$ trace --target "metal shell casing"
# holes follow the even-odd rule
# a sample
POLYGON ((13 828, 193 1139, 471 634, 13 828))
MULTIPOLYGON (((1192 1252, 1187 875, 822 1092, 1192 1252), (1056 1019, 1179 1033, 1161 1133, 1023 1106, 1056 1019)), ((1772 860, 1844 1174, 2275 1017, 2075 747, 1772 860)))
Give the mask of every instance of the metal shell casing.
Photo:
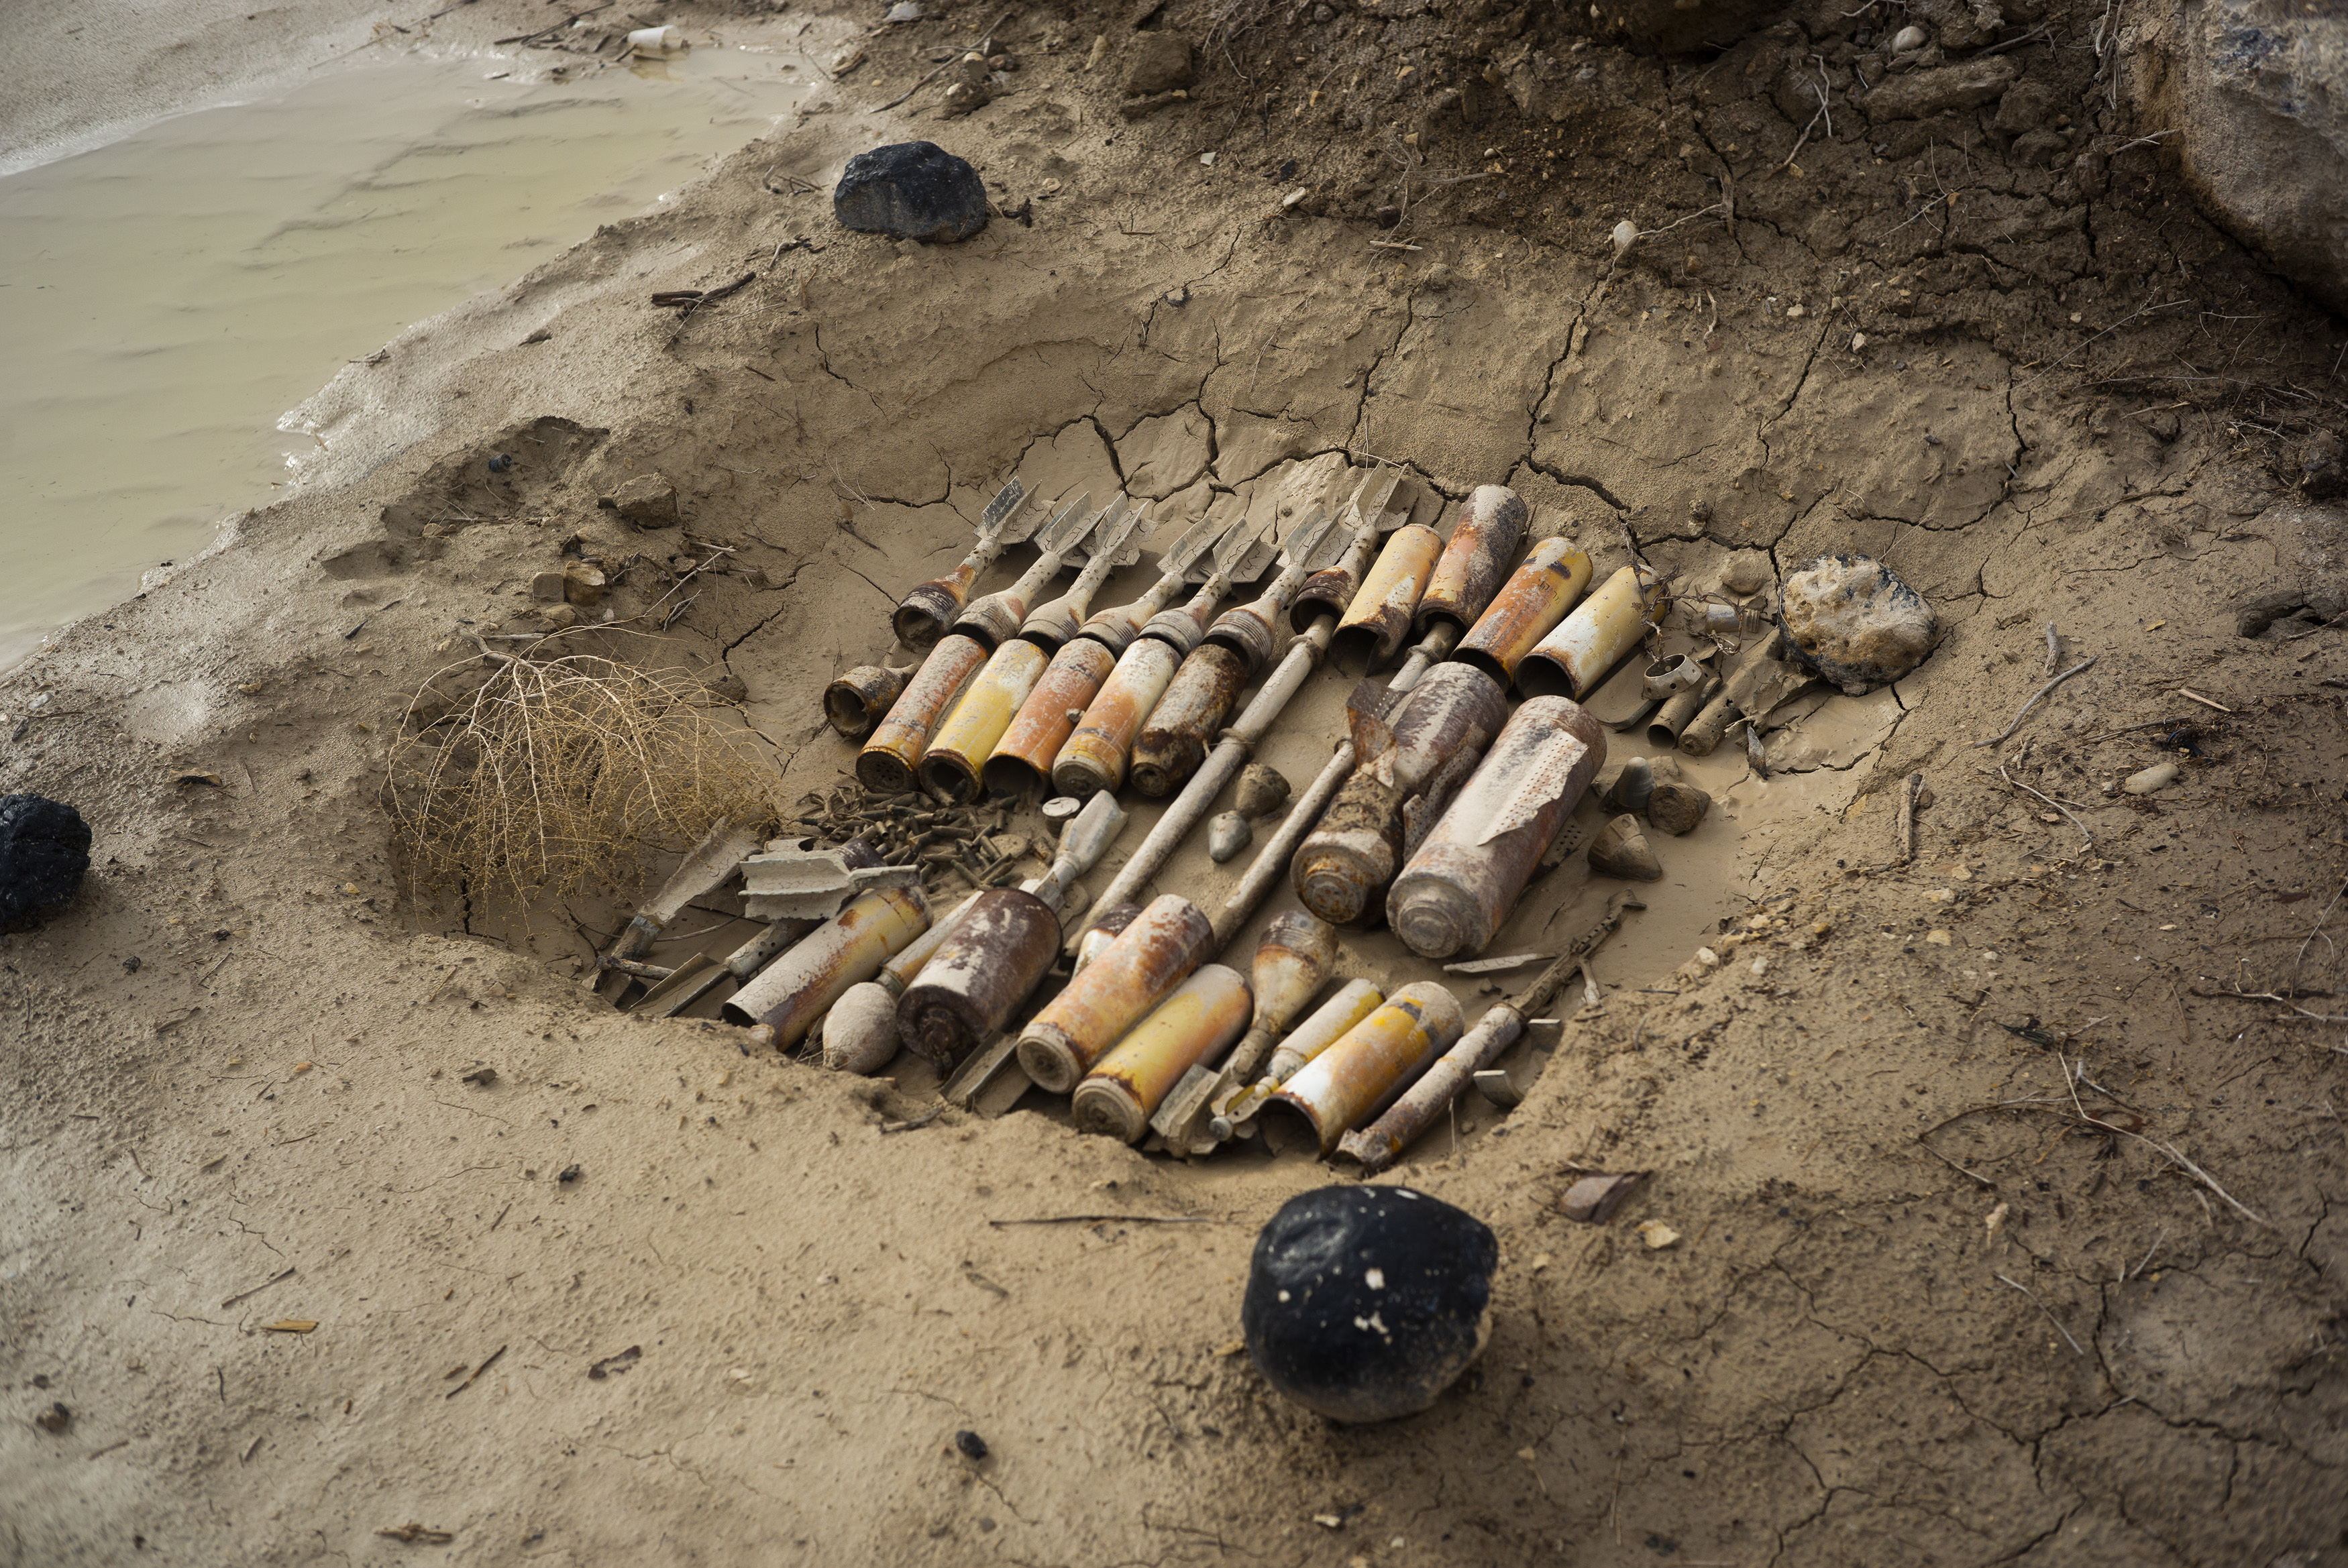
POLYGON ((1000 1030, 1049 970, 1058 953, 1062 930, 1056 914, 1036 896, 1016 889, 1000 888, 981 892, 953 926, 953 931, 905 989, 895 1013, 898 1036, 905 1047, 946 1073, 993 1034, 1000 1030))
POLYGON ((1326 923, 1300 909, 1275 917, 1259 939, 1251 964, 1251 985, 1256 1003, 1248 1035, 1231 1060, 1232 1077, 1242 1082, 1255 1073, 1276 1042, 1324 982, 1337 952, 1334 930, 1326 923))
POLYGON ((1461 1007, 1446 988, 1429 981, 1400 987, 1381 1007, 1286 1081, 1266 1102, 1265 1112, 1282 1106, 1308 1124, 1323 1157, 1333 1152, 1346 1131, 1379 1112, 1434 1059, 1459 1039, 1465 1021, 1461 1007))
POLYGON ((1231 607, 1217 618, 1207 632, 1207 645, 1227 647, 1244 660, 1247 672, 1252 674, 1269 661, 1279 648, 1282 634, 1277 623, 1279 608, 1269 594, 1248 603, 1231 607))
POLYGON ((918 772, 922 784, 933 794, 953 803, 967 802, 979 794, 981 770, 1044 672, 1050 656, 1035 644, 1014 639, 1000 645, 933 733, 918 772))
POLYGON ((987 661, 988 653, 981 644, 967 637, 949 636, 941 640, 860 753, 856 764, 857 778, 869 789, 891 794, 917 788, 917 768, 928 748, 933 728, 987 661))
POLYGON ((1183 657, 1178 651, 1156 638, 1141 638, 1127 650, 1054 762, 1051 776, 1056 789, 1081 798, 1101 790, 1114 791, 1124 784, 1131 746, 1170 682, 1183 657))
POLYGON ((1116 665, 1117 656, 1100 642, 1082 637, 1061 645, 981 769, 984 788, 998 794, 1014 795, 1048 784, 1053 764, 1087 708, 1116 665))
POLYGON ((1394 720, 1389 747, 1355 768, 1338 790, 1321 823, 1303 839, 1292 864, 1292 883, 1304 907, 1332 925, 1349 925, 1375 916, 1385 889, 1403 863, 1408 810, 1447 768, 1480 753, 1509 721, 1507 703, 1498 684, 1479 670, 1452 662, 1435 666, 1410 693, 1394 720))
POLYGON ((1357 534, 1335 564, 1309 575, 1289 607, 1291 630, 1303 631, 1320 616, 1342 617, 1357 596, 1378 538, 1374 530, 1365 528, 1357 534))
POLYGON ((927 901, 919 887, 869 889, 762 971, 725 1003, 721 1011, 727 1021, 743 1025, 764 1024, 774 1028, 778 1045, 788 1049, 805 1037, 819 1017, 854 984, 872 979, 888 960, 919 937, 931 923, 927 901))
POLYGON ((1373 1124, 1347 1132, 1340 1142, 1338 1153, 1360 1163, 1365 1175, 1382 1171, 1442 1115, 1478 1072, 1491 1065, 1523 1032, 1526 1020, 1516 1009, 1504 1003, 1492 1008, 1433 1064, 1373 1124))
POLYGON ((1565 538, 1553 538, 1540 542, 1475 623, 1454 654, 1455 660, 1482 670, 1506 689, 1513 683, 1519 664, 1560 621, 1591 580, 1592 566, 1588 554, 1565 538))
POLYGON ((1432 625, 1447 622, 1458 632, 1466 632, 1490 602, 1510 570, 1529 522, 1529 509, 1515 492, 1502 486, 1484 485, 1472 491, 1454 526, 1451 537, 1437 563, 1413 618, 1413 631, 1422 637, 1432 625))
POLYGON ((1161 894, 1022 1030, 1017 1049, 1018 1059, 1034 1081, 1051 1092, 1068 1092, 1104 1054, 1199 966, 1210 950, 1213 931, 1208 917, 1187 899, 1161 894))
POLYGON ((1081 971, 1109 948, 1115 940, 1144 911, 1141 904, 1119 901, 1102 909, 1078 938, 1072 961, 1072 974, 1081 971))
POLYGON ((927 580, 908 592, 892 615, 891 630, 907 647, 924 650, 938 642, 960 614, 983 566, 974 559, 967 559, 944 579, 927 580))
POLYGON ((1117 1137, 1128 1143, 1139 1142, 1156 1109, 1191 1067, 1209 1065, 1247 1029, 1251 994, 1247 979, 1227 967, 1209 963, 1197 969, 1093 1067, 1074 1091, 1071 1112, 1079 1130, 1117 1137))
POLYGON ((1436 960, 1481 950, 1495 936, 1607 754, 1602 726, 1579 705, 1562 697, 1536 697, 1521 704, 1393 885, 1386 900, 1386 915, 1396 935, 1415 954, 1436 960))
POLYGON ((1274 1085, 1283 1082, 1385 1004, 1383 991, 1365 978, 1349 980, 1281 1041, 1265 1070, 1265 1079, 1274 1085))
POLYGON ((1440 535, 1425 525, 1407 524, 1392 534, 1341 619, 1331 651, 1340 661, 1361 661, 1371 667, 1391 657, 1400 648, 1444 543, 1440 535))
POLYGON ((1568 616, 1518 665, 1517 684, 1527 694, 1585 698, 1600 682, 1610 670, 1645 638, 1653 593, 1634 565, 1621 569, 1568 616))
POLYGON ((845 738, 860 741, 869 735, 903 692, 908 672, 880 665, 855 667, 838 677, 826 687, 823 699, 826 715, 835 731, 845 738))
POLYGON ((867 1076, 879 1072, 895 1056, 900 1045, 895 1020, 897 999, 883 984, 865 980, 848 989, 825 1015, 822 1028, 821 1058, 827 1070, 867 1076))
POLYGON ((1200 767, 1210 745, 1229 717, 1250 671, 1242 655, 1220 643, 1207 642, 1185 658, 1138 735, 1131 756, 1130 775, 1137 791, 1156 799, 1172 794, 1200 767))

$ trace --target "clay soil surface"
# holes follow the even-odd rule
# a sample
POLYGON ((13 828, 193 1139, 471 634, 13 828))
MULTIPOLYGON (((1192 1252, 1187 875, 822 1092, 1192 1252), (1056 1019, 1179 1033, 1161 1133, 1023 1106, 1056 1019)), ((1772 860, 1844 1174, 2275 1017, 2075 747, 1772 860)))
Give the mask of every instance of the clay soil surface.
MULTIPOLYGON (((76 904, 0 946, 8 1095, 0 1121, 0 1552, 12 1563, 2348 1563, 2348 628, 2304 614, 2238 636, 2243 601, 2343 585, 2348 516, 2299 488, 2295 444, 2342 421, 2341 331, 2202 220, 2110 98, 2094 8, 2013 15, 2003 95, 1910 120, 1869 116, 1881 15, 1804 7, 1725 51, 1646 56, 1549 10, 1379 3, 1257 11, 1176 3, 1134 11, 1018 9, 994 36, 1018 66, 974 116, 891 101, 996 19, 990 5, 868 34, 870 14, 666 12, 705 46, 867 51, 799 117, 680 196, 352 365, 304 408, 325 457, 289 500, 0 682, 0 787, 70 800, 97 827, 96 866, 76 904), (530 579, 582 558, 621 578, 587 646, 734 687, 782 807, 839 784, 853 755, 816 711, 822 682, 887 653, 894 599, 956 558, 998 484, 1128 492, 1178 520, 1309 464, 1399 463, 1430 519, 1479 483, 1508 483, 1612 571, 1634 546, 1693 592, 1737 551, 1882 556, 1932 601, 1941 641, 1911 677, 1779 727, 1762 778, 1735 745, 1690 766, 1717 803, 1597 965, 1606 994, 1509 1066, 1529 1091, 1508 1112, 1472 1095, 1390 1175, 1481 1215, 1501 1237, 1493 1340, 1472 1374, 1419 1419, 1344 1430, 1284 1404, 1238 1351, 1240 1292, 1256 1228, 1329 1169, 1251 1143, 1190 1166, 1076 1132, 1040 1092, 1001 1118, 941 1114, 921 1073, 854 1081, 763 1050, 711 1018, 631 1018, 581 988, 582 967, 639 888, 530 912, 409 892, 378 797, 414 693, 483 637, 544 630, 530 579), (852 152, 922 136, 973 159, 1003 215, 951 249, 840 232, 827 193, 852 152), (1117 78, 1139 27, 1198 45, 1189 95, 1127 118, 1117 78), (1556 1200, 1583 1167, 1654 1173, 1611 1225, 1570 1223, 1556 1200), (648 470, 678 487, 683 527, 637 533, 595 500, 648 470), (1929 789, 1912 862, 1893 856, 1895 802, 1911 773, 1929 789), (2049 622, 2075 675, 1991 746, 2047 676, 2049 622), (754 278, 688 320, 646 298, 754 278), (2142 797, 2115 786, 2164 759, 2182 776, 2142 797)), ((1496 948, 1560 941, 1611 889, 1577 857, 1535 885, 1496 948)), ((1349 674, 1323 671, 1265 753, 1300 784, 1329 755, 1349 674)), ((655 958, 733 947, 750 928, 716 897, 655 958)), ((1385 933, 1346 933, 1344 972, 1418 978, 1385 933)), ((489 38, 543 25, 542 8, 491 0, 449 19, 489 38)), ((1192 851, 1160 880, 1207 903, 1228 877, 1192 851)))

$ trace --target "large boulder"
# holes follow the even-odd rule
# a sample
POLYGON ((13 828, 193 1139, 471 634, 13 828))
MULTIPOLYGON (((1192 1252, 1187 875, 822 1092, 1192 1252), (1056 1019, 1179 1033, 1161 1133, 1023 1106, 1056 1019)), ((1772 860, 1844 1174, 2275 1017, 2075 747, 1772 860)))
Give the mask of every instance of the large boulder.
POLYGON ((2348 9, 2331 0, 2148 0, 2134 9, 2120 43, 2123 77, 2142 131, 2170 130, 2187 182, 2206 213, 2330 308, 2348 314, 2348 9))
POLYGON ((982 180, 969 162, 925 140, 881 147, 850 158, 834 195, 835 214, 845 228, 930 242, 957 242, 981 231, 988 221, 987 200, 982 180))

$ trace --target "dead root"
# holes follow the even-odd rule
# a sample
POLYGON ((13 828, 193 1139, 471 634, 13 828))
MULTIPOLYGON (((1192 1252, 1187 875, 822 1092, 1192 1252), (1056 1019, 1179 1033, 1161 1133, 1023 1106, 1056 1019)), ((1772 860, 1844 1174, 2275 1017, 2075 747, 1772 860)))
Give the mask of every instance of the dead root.
MULTIPOLYGON (((411 892, 423 897, 448 893, 528 907, 566 899, 590 883, 623 889, 640 882, 650 856, 692 845, 721 816, 752 824, 774 820, 767 771, 743 749, 737 732, 719 722, 705 687, 683 671, 650 671, 600 654, 575 652, 543 659, 497 653, 484 647, 480 657, 497 665, 491 674, 432 723, 401 738, 388 760, 383 794, 411 892)), ((469 660, 427 680, 411 712, 431 712, 447 704, 438 693, 479 665, 469 660)))

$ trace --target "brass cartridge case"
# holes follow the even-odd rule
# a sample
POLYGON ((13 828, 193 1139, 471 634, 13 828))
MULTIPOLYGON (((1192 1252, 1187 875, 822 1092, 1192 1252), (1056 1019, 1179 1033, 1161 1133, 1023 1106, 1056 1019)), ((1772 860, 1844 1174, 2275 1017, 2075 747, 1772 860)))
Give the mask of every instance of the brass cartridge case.
POLYGON ((1030 1077, 1050 1092, 1067 1092, 1129 1029, 1165 999, 1207 956, 1213 938, 1210 921, 1194 905, 1175 895, 1161 895, 1023 1029, 1016 1053, 1030 1077))
POLYGON ((1210 1066, 1247 1028, 1251 1001, 1249 982, 1234 969, 1212 964, 1201 966, 1096 1064, 1073 1092, 1071 1112, 1078 1129, 1138 1143, 1148 1129, 1150 1115, 1192 1066, 1210 1066))

